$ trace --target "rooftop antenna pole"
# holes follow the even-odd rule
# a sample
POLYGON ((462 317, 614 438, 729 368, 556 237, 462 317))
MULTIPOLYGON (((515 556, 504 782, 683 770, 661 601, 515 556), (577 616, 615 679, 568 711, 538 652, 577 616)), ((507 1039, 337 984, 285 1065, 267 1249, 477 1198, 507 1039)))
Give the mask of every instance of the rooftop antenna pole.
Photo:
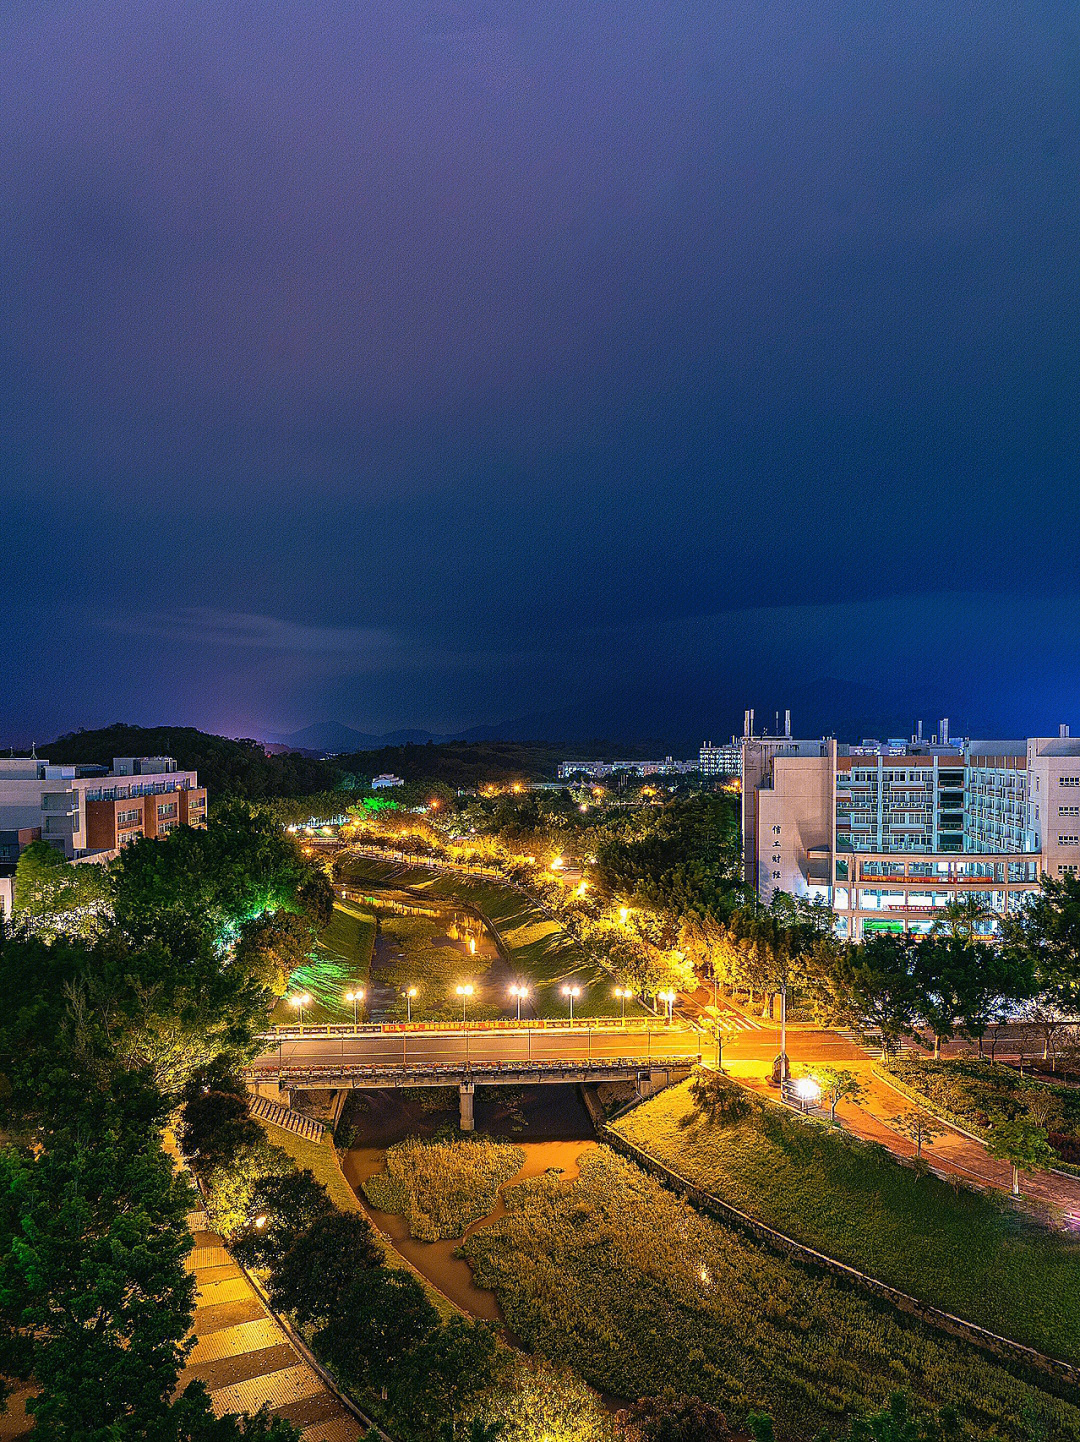
POLYGON ((785 727, 784 734, 787 738, 791 736, 791 713, 790 709, 785 709, 785 727))

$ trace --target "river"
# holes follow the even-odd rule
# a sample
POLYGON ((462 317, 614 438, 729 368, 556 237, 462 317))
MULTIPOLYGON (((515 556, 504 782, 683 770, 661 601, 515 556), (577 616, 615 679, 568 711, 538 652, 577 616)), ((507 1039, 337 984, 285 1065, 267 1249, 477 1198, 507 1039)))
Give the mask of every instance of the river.
MULTIPOLYGON (((367 1092, 355 1118, 356 1142, 342 1157, 343 1172, 373 1223, 389 1238, 397 1251, 458 1306, 476 1318, 505 1322, 495 1293, 474 1284, 470 1263, 454 1254, 461 1246, 462 1238, 426 1243, 410 1238, 405 1216, 385 1213, 370 1206, 361 1188, 362 1181, 384 1168, 386 1148, 408 1135, 429 1135, 456 1118, 456 1089, 451 1110, 428 1112, 412 1093, 367 1092)), ((525 1165, 505 1186, 509 1186, 557 1167, 568 1182, 578 1175, 578 1158, 596 1145, 585 1109, 574 1087, 539 1086, 514 1090, 507 1101, 480 1099, 476 1102, 477 1131, 481 1134, 506 1136, 525 1152, 525 1165)), ((507 1212, 501 1195, 490 1213, 469 1225, 465 1236, 496 1221, 507 1212)))

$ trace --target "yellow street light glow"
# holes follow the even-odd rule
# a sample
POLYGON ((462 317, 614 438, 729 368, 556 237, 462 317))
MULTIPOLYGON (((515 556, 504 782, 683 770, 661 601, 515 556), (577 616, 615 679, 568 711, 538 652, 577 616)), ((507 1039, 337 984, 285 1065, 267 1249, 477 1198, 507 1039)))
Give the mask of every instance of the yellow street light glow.
POLYGON ((512 985, 509 989, 509 994, 513 997, 519 997, 523 998, 528 996, 530 990, 525 986, 512 985))
POLYGON ((290 1004, 298 1008, 310 1004, 313 998, 308 994, 304 993, 289 998, 290 1004))
POLYGON ((625 924, 628 918, 629 910, 626 906, 619 907, 619 921, 625 924))
POLYGON ((474 993, 474 987, 470 984, 456 986, 456 995, 463 997, 471 997, 474 993))
POLYGON ((564 986, 562 989, 562 994, 571 997, 577 998, 581 993, 581 988, 577 986, 564 986))
POLYGON ((563 868, 564 864, 564 860, 561 855, 553 858, 550 864, 552 869, 555 870, 563 868))
POLYGON ((673 1003, 676 999, 676 994, 672 991, 668 990, 663 992, 658 993, 658 998, 666 1003, 673 1003))
POLYGON ((821 1088, 815 1079, 811 1077, 805 1077, 797 1080, 793 1083, 793 1091, 800 1100, 807 1102, 813 1102, 819 1099, 821 1094, 821 1088))
POLYGON ((588 887, 588 882, 582 881, 576 889, 575 894, 577 896, 584 896, 588 887))
POLYGON ((261 1214, 254 1219, 254 1226, 258 1229, 263 1229, 267 1224, 267 1215, 261 1214))
POLYGON ((345 1000, 349 1002, 359 1002, 365 999, 366 992, 362 989, 346 992, 345 1000))
POLYGON ((471 955, 475 955, 476 951, 476 943, 475 938, 469 938, 469 950, 471 955))
POLYGON ((413 986, 406 990, 406 996, 413 999, 417 997, 419 993, 417 987, 413 986))
POLYGON ((628 999, 632 998, 634 994, 630 988, 616 987, 614 991, 615 998, 628 999))

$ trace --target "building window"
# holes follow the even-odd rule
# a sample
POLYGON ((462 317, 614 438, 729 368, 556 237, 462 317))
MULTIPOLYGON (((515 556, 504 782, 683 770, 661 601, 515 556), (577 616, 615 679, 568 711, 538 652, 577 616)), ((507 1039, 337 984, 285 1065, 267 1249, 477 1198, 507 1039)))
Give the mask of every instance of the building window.
POLYGON ((121 827, 137 824, 140 820, 141 814, 140 810, 138 808, 118 812, 117 817, 117 825, 121 827))
POLYGON ((1056 843, 1060 846, 1073 846, 1080 845, 1080 835, 1059 835, 1056 843))
POLYGON ((1058 866, 1058 874, 1062 876, 1071 876, 1075 877, 1077 874, 1077 864, 1063 864, 1058 866))
POLYGON ((1058 815, 1062 817, 1073 817, 1080 816, 1080 806, 1073 805, 1071 806, 1058 806, 1058 815))
POLYGON ((1059 785, 1062 787, 1080 787, 1080 776, 1063 776, 1059 778, 1059 785))

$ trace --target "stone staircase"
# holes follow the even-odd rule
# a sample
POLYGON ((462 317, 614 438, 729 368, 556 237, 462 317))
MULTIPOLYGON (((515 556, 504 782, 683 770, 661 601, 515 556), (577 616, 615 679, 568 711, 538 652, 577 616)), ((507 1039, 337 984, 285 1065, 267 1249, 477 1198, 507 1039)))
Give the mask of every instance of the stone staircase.
POLYGON ((325 1128, 322 1123, 261 1096, 253 1094, 249 1096, 249 1109, 252 1116, 270 1122, 299 1136, 315 1142, 321 1141, 325 1128))

